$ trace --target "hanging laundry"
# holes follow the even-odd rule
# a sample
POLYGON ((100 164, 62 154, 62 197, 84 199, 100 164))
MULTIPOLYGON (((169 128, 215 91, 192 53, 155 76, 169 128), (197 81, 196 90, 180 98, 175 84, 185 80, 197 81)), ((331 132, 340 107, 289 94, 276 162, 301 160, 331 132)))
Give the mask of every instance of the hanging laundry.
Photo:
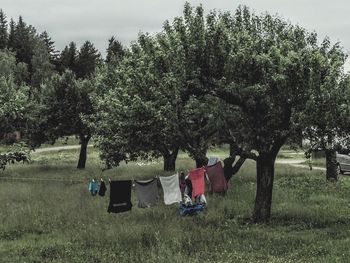
POLYGON ((227 191, 228 187, 228 185, 224 175, 224 171, 221 162, 219 162, 214 165, 210 166, 207 166, 206 169, 209 179, 210 183, 210 192, 213 193, 223 193, 227 191))
POLYGON ((99 190, 98 194, 101 196, 105 196, 105 193, 107 189, 105 182, 101 179, 99 190))
POLYGON ((207 165, 207 166, 211 166, 216 164, 219 160, 219 158, 215 157, 209 157, 209 159, 207 165))
POLYGON ((108 210, 109 213, 118 213, 127 211, 131 210, 132 206, 131 199, 131 188, 132 184, 131 180, 128 180, 124 181, 111 181, 110 184, 110 200, 108 210))
POLYGON ((204 194, 204 189, 205 191, 204 184, 204 177, 205 169, 201 167, 201 168, 194 169, 189 172, 189 179, 191 180, 192 186, 192 199, 195 200, 195 198, 199 195, 204 194))
POLYGON ((186 187, 186 179, 185 175, 183 171, 180 172, 179 180, 180 190, 182 195, 184 194, 186 187))
POLYGON ((186 176, 185 181, 186 187, 185 185, 184 195, 186 195, 192 197, 192 184, 190 179, 189 176, 186 176))
POLYGON ((93 179, 89 182, 88 189, 92 196, 96 196, 98 192, 98 186, 97 182, 93 179))
POLYGON ((206 199, 204 194, 200 194, 202 195, 198 195, 195 200, 195 204, 199 204, 206 205, 207 203, 206 199))
POLYGON ((140 208, 144 208, 153 206, 157 203, 158 197, 157 179, 152 179, 151 180, 145 181, 135 181, 136 188, 138 201, 138 207, 140 208))
POLYGON ((186 194, 185 193, 183 199, 182 203, 186 206, 192 206, 193 204, 192 200, 190 196, 186 194))
POLYGON ((167 205, 180 202, 182 198, 181 199, 181 194, 179 186, 179 178, 178 174, 176 174, 171 176, 165 177, 159 177, 160 179, 161 184, 163 188, 164 194, 164 203, 167 205))

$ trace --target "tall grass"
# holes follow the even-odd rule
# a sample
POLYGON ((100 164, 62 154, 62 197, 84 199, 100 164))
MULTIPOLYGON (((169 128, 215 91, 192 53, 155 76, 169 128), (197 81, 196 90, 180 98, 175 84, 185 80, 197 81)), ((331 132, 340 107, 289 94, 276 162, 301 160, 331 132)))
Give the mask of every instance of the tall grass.
MULTIPOLYGON (((348 248, 350 244, 349 201, 350 180, 347 176, 337 183, 326 182, 322 172, 297 169, 277 164, 271 223, 263 225, 250 224, 248 219, 253 208, 255 193, 255 164, 247 161, 240 172, 231 180, 229 191, 225 197, 207 195, 208 206, 202 215, 191 217, 180 217, 177 212, 177 205, 165 206, 162 202, 162 190, 159 189, 160 199, 157 206, 147 209, 137 209, 136 194, 133 189, 132 198, 134 206, 131 212, 116 214, 107 214, 108 197, 92 197, 87 190, 87 183, 90 178, 134 179, 149 178, 155 175, 164 175, 161 161, 147 166, 139 166, 135 163, 123 164, 118 168, 101 173, 98 155, 94 150, 90 150, 87 168, 83 171, 75 169, 78 150, 71 150, 34 156, 34 162, 29 165, 14 165, 0 174, 0 262, 252 262, 347 262, 350 255, 348 248), (38 179, 56 179, 54 180, 31 180, 38 179), (9 177, 19 180, 5 179, 9 177)), ((177 168, 186 170, 194 166, 194 162, 182 153, 177 163, 177 168)), ((224 152, 213 152, 220 156, 224 152)))

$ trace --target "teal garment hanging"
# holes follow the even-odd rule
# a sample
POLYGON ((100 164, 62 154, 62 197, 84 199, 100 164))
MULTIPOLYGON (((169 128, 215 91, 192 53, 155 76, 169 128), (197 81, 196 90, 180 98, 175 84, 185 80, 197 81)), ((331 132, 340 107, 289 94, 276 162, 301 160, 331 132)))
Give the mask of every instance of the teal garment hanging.
POLYGON ((92 196, 96 196, 98 192, 98 187, 99 189, 97 182, 95 180, 91 180, 93 181, 90 181, 88 188, 88 189, 92 196))

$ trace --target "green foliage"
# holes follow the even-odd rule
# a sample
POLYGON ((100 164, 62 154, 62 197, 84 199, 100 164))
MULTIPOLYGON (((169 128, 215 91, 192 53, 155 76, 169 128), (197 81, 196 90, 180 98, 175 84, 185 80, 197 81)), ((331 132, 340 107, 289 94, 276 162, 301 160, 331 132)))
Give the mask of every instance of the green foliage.
MULTIPOLYGON (((25 126, 30 123, 27 117, 28 112, 30 108, 28 100, 28 88, 25 86, 20 86, 15 83, 15 75, 17 66, 15 62, 15 58, 13 54, 7 51, 0 51, 0 118, 0 137, 3 138, 9 133, 13 133, 15 131, 24 131, 25 126)), ((13 148, 12 150, 5 153, 0 153, 0 169, 5 169, 6 165, 16 162, 29 160, 29 150, 24 145, 20 145, 13 148)))
POLYGON ((5 49, 7 47, 8 39, 8 27, 7 23, 6 16, 3 11, 4 10, 0 9, 0 50, 5 49))
POLYGON ((44 83, 50 79, 54 72, 54 65, 50 63, 51 59, 51 56, 44 42, 40 41, 38 41, 34 49, 33 54, 31 61, 32 70, 31 85, 33 92, 39 97, 38 100, 40 100, 41 92, 41 87, 44 83))
POLYGON ((81 122, 81 114, 87 115, 92 114, 92 106, 88 95, 93 91, 93 85, 92 81, 86 80, 76 80, 74 73, 67 70, 61 75, 56 75, 45 85, 46 92, 44 102, 47 108, 45 114, 47 117, 47 130, 51 137, 55 139, 65 136, 76 135, 85 135, 90 133, 89 129, 81 122))
POLYGON ((0 76, 3 77, 7 78, 11 76, 14 80, 17 85, 24 85, 25 81, 28 77, 28 71, 27 66, 25 63, 19 62, 21 63, 16 63, 16 59, 14 54, 11 52, 5 49, 5 50, 0 51, 0 76))
POLYGON ((48 141, 53 143, 59 138, 73 135, 79 137, 81 145, 81 152, 79 157, 78 168, 85 168, 87 146, 92 134, 90 129, 82 120, 83 115, 88 117, 94 112, 90 98, 90 94, 95 90, 93 79, 76 79, 75 74, 67 69, 62 75, 56 75, 52 77, 45 87, 45 92, 43 102, 44 108, 42 113, 45 119, 37 130, 43 135, 40 137, 36 136, 40 143, 48 141))
POLYGON ((176 155, 179 148, 189 151, 193 158, 203 160, 211 139, 221 125, 219 121, 219 111, 217 107, 212 107, 214 99, 210 101, 205 98, 198 99, 194 96, 186 96, 187 85, 200 85, 198 79, 190 80, 193 72, 186 68, 193 66, 193 58, 186 58, 187 53, 195 53, 195 51, 188 52, 180 40, 188 36, 182 36, 177 26, 171 27, 166 23, 163 32, 153 37, 146 34, 141 34, 137 42, 133 44, 130 51, 126 55, 123 60, 114 66, 110 66, 101 71, 97 78, 100 84, 95 98, 96 114, 91 122, 97 135, 97 144, 102 153, 101 157, 106 163, 108 167, 118 165, 121 160, 133 160, 140 157, 145 159, 162 155, 165 159, 171 155, 176 155))
POLYGON ((343 66, 347 57, 343 52, 339 44, 331 47, 328 39, 325 39, 321 46, 320 50, 314 54, 314 59, 313 63, 317 63, 318 67, 317 71, 312 74, 318 75, 314 80, 317 84, 317 89, 313 89, 310 98, 307 103, 306 107, 307 111, 303 117, 306 123, 305 137, 308 138, 313 149, 319 148, 326 149, 334 146, 334 142, 336 138, 342 137, 343 140, 350 135, 347 131, 349 127, 346 121, 350 117, 350 112, 348 106, 350 102, 350 87, 349 82, 343 72, 343 66))
POLYGON ((98 51, 90 41, 86 41, 81 47, 76 60, 76 67, 75 71, 77 78, 84 78, 82 79, 88 78, 93 76, 98 65, 102 62, 100 53, 98 51))
POLYGON ((4 75, 0 75, 0 136, 2 136, 8 132, 12 132, 20 127, 20 123, 24 121, 24 115, 27 109, 27 105, 28 99, 27 94, 28 88, 24 86, 18 86, 15 82, 14 76, 14 72, 15 64, 10 62, 15 58, 8 52, 0 52, 0 66, 3 70, 4 75))
POLYGON ((17 144, 12 147, 11 151, 9 151, 5 153, 0 153, 0 169, 5 170, 6 166, 10 164, 14 164, 16 162, 27 162, 27 164, 30 160, 30 154, 29 156, 30 151, 26 144, 17 144))
POLYGON ((15 38, 15 23, 12 17, 9 24, 9 33, 7 47, 9 49, 14 46, 15 38))
POLYGON ((100 97, 95 97, 96 114, 91 123, 97 135, 97 143, 102 151, 102 157, 106 162, 107 166, 118 165, 121 160, 133 160, 138 157, 147 158, 154 156, 170 154, 177 151, 180 143, 179 138, 179 121, 178 110, 181 106, 177 88, 180 82, 171 74, 167 74, 167 65, 161 64, 163 58, 166 54, 159 47, 156 41, 150 37, 143 35, 139 37, 139 43, 134 45, 135 52, 129 54, 115 67, 106 68, 104 72, 100 72, 104 76, 98 76, 99 83, 97 93, 102 94, 99 90, 107 91, 100 97), (111 76, 114 81, 110 81, 111 76))
POLYGON ((26 63, 27 65, 31 65, 31 60, 33 55, 34 49, 35 44, 37 40, 36 32, 35 28, 31 26, 26 24, 20 15, 18 22, 13 25, 14 28, 11 29, 11 23, 10 28, 13 32, 10 31, 10 36, 11 40, 8 47, 11 51, 15 52, 17 61, 26 63))
POLYGON ((45 31, 41 33, 39 37, 41 37, 40 38, 44 44, 49 54, 50 58, 50 63, 54 65, 58 66, 59 61, 58 60, 58 52, 55 48, 54 42, 51 37, 50 37, 46 31, 45 31))
POLYGON ((125 51, 121 43, 113 36, 107 41, 109 42, 108 45, 106 59, 106 63, 116 63, 121 60, 124 55, 125 55, 125 51))
POLYGON ((77 51, 76 44, 73 42, 72 41, 69 45, 64 48, 60 55, 60 59, 59 63, 60 67, 59 70, 60 72, 64 72, 67 68, 68 69, 74 72, 76 68, 77 51))

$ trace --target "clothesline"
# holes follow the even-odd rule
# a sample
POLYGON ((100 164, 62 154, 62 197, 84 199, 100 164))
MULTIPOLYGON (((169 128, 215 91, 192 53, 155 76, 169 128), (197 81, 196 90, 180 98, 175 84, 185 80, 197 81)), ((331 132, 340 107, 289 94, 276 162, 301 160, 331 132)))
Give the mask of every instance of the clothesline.
MULTIPOLYGON (((77 180, 71 179, 73 180, 65 179, 47 178, 40 178, 22 177, 1 177, 0 175, 0 180, 11 180, 15 181, 18 180, 37 181, 49 181, 62 182, 81 183, 85 183, 89 182, 90 179, 82 180, 77 180)), ((131 181, 135 182, 137 181, 141 181, 145 180, 145 181, 159 178, 159 176, 156 176, 151 179, 144 179, 140 180, 132 179, 131 181)), ((110 177, 107 181, 111 181, 110 177)))
POLYGON ((87 181, 81 180, 70 180, 64 179, 46 178, 33 178, 27 177, 29 178, 10 177, 0 177, 0 180, 7 180, 11 181, 12 180, 14 181, 19 180, 36 181, 47 181, 64 182, 79 183, 83 183, 87 181))
MULTIPOLYGON (((0 180, 19 181, 45 181, 60 182, 79 183, 85 183, 89 182, 89 179, 83 180, 76 180, 70 179, 72 180, 66 179, 47 178, 33 178, 27 177, 29 178, 11 177, 1 177, 0 175, 0 180)), ((131 180, 133 183, 140 180, 150 180, 151 178, 149 179, 136 179, 132 178, 131 180)), ((210 156, 208 166, 210 162, 211 163, 212 160, 210 159, 216 160, 213 162, 215 162, 219 159, 214 157, 211 157, 210 156)), ((159 177, 158 175, 154 177, 151 179, 156 178, 154 179, 159 179, 159 177)), ((111 181, 110 177, 107 181, 111 181)))

